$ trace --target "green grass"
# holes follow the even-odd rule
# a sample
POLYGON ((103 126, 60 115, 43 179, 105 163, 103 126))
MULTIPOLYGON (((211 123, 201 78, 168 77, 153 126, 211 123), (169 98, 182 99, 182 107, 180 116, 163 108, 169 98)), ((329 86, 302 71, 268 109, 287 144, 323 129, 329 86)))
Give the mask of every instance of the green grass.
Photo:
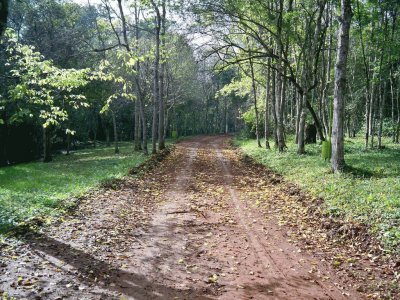
POLYGON ((382 239, 388 249, 394 249, 400 245, 400 146, 392 143, 386 138, 383 143, 386 147, 381 150, 364 150, 364 142, 363 138, 346 139, 345 148, 345 159, 348 166, 347 171, 341 174, 331 174, 329 162, 324 161, 321 157, 321 145, 306 145, 307 155, 296 155, 296 146, 293 142, 293 137, 289 137, 288 148, 283 154, 275 150, 266 150, 257 147, 254 140, 235 139, 235 143, 248 155, 277 172, 285 176, 288 180, 296 183, 313 195, 324 198, 326 211, 330 214, 350 219, 370 225, 371 231, 382 239))
POLYGON ((123 177, 133 167, 137 166, 146 160, 146 156, 140 153, 133 153, 132 144, 127 142, 120 145, 120 154, 114 154, 114 147, 101 147, 81 150, 68 155, 56 155, 51 163, 33 162, 0 168, 0 233, 4 233, 20 222, 36 216, 47 215, 51 216, 61 213, 63 200, 73 197, 78 197, 104 182, 110 180, 123 177))

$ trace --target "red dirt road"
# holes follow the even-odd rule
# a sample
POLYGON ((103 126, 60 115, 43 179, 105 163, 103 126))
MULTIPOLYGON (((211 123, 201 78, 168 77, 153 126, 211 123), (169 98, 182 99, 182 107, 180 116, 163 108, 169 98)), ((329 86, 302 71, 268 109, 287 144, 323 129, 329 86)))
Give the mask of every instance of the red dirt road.
POLYGON ((0 291, 5 291, 9 297, 33 299, 362 299, 349 278, 342 275, 320 256, 313 256, 290 239, 287 228, 282 223, 282 214, 273 209, 262 209, 261 202, 269 202, 268 194, 263 198, 258 191, 269 188, 275 184, 273 179, 246 164, 237 153, 228 146, 229 137, 214 137, 198 137, 179 143, 174 151, 155 169, 140 177, 129 178, 116 190, 104 190, 88 197, 73 215, 39 233, 28 234, 24 240, 15 245, 4 246, 0 266, 0 291))

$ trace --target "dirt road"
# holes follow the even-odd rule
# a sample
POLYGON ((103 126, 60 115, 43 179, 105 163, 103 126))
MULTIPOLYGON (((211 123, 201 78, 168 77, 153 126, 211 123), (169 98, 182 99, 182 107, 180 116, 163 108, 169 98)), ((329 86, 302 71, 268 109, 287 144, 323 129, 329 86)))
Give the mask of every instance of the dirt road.
POLYGON ((115 190, 109 189, 96 193, 83 202, 75 214, 39 233, 28 234, 24 241, 4 247, 0 267, 0 290, 6 292, 9 297, 36 299, 361 299, 350 279, 341 275, 320 256, 313 256, 290 237, 281 212, 266 204, 273 196, 263 193, 276 183, 273 178, 246 164, 237 153, 228 146, 228 137, 199 137, 179 143, 175 151, 162 162, 159 167, 139 178, 129 178, 115 190))

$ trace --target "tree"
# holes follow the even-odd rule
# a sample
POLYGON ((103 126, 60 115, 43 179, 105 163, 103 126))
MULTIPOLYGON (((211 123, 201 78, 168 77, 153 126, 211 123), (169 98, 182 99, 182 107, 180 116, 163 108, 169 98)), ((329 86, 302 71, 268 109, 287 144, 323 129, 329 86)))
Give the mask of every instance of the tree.
MULTIPOLYGON (((14 101, 18 103, 18 109, 14 114, 10 115, 8 120, 2 120, 3 123, 12 121, 19 118, 34 118, 39 121, 43 129, 43 160, 47 162, 52 160, 51 145, 53 130, 68 119, 67 105, 75 109, 88 106, 83 95, 79 93, 79 89, 88 83, 88 69, 79 70, 71 69, 63 69, 56 67, 51 61, 43 59, 43 56, 32 47, 19 43, 14 33, 10 30, 7 34, 6 44, 7 64, 7 77, 13 81, 8 88, 9 97, 9 101, 14 101)), ((67 133, 73 133, 70 128, 66 128, 67 133)), ((6 107, 8 101, 5 101, 6 107)))
POLYGON ((352 16, 351 0, 341 0, 341 15, 339 21, 340 25, 338 33, 338 43, 336 60, 335 71, 334 107, 333 110, 332 137, 332 156, 331 160, 332 170, 335 172, 339 172, 343 170, 345 165, 344 154, 344 107, 346 92, 346 70, 349 47, 349 42, 350 28, 352 16))

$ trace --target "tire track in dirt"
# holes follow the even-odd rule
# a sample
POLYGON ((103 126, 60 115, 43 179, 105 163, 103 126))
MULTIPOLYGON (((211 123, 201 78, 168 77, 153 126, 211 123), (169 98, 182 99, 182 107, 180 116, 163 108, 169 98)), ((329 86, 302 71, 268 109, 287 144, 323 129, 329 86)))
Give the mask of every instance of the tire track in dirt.
POLYGON ((315 279, 315 285, 309 288, 309 292, 305 287, 310 283, 306 281, 294 284, 290 282, 292 274, 290 277, 282 268, 285 266, 279 266, 279 261, 281 262, 286 259, 282 256, 287 256, 292 262, 295 261, 291 253, 281 252, 275 252, 275 258, 268 249, 268 246, 261 241, 263 240, 255 229, 251 228, 247 225, 252 222, 246 217, 244 208, 237 195, 237 191, 232 186, 232 179, 233 177, 229 159, 226 158, 221 151, 221 145, 215 144, 213 146, 215 150, 217 158, 223 167, 226 186, 226 188, 229 192, 232 203, 236 213, 236 217, 248 236, 250 240, 255 253, 259 261, 263 265, 266 270, 273 271, 273 273, 268 272, 268 280, 282 282, 285 284, 280 289, 275 291, 271 298, 276 299, 345 299, 339 290, 331 290, 322 283, 315 279), (302 288, 295 287, 302 284, 303 288, 302 288), (273 270, 269 267, 272 266, 273 270))

